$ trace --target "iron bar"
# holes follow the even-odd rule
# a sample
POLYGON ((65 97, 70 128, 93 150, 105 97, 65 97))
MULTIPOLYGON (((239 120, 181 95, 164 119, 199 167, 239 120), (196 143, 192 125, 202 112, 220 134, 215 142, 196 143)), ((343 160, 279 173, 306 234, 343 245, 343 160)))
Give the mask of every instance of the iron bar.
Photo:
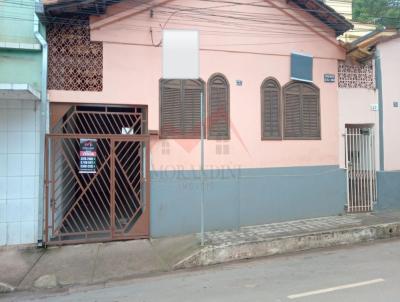
POLYGON ((200 126, 201 138, 201 152, 200 150, 201 156, 200 172, 201 176, 201 245, 204 246, 205 240, 205 236, 204 231, 205 233, 204 219, 205 221, 204 214, 204 196, 205 192, 204 183, 204 104, 203 95, 203 91, 201 88, 200 97, 200 118, 201 122, 200 126))

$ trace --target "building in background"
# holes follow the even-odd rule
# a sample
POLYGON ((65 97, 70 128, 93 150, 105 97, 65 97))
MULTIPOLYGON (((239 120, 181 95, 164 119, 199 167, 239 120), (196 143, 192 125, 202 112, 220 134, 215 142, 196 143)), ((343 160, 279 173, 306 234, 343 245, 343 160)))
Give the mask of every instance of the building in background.
POLYGON ((344 42, 351 42, 375 30, 377 26, 373 24, 361 23, 353 20, 352 4, 353 0, 323 0, 323 2, 331 7, 336 11, 342 15, 354 25, 354 28, 348 31, 338 38, 344 42))
POLYGON ((40 156, 43 151, 42 145, 44 132, 42 114, 41 98, 47 94, 43 91, 42 68, 43 57, 42 46, 38 39, 42 38, 38 24, 35 20, 34 2, 29 0, 22 1, 3 1, 0 5, 1 9, 0 16, 0 245, 17 244, 31 244, 37 241, 41 226, 38 212, 42 187, 40 179, 42 161, 40 156))

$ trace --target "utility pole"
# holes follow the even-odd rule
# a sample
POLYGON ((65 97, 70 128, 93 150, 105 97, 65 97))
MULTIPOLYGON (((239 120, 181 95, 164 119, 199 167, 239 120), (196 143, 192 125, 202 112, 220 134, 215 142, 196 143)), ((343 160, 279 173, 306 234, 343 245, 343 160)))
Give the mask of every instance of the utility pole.
POLYGON ((200 105, 201 111, 200 115, 201 123, 201 138, 200 157, 201 155, 200 162, 200 171, 201 177, 200 175, 201 183, 201 205, 200 203, 201 211, 201 246, 204 246, 205 236, 204 231, 205 233, 204 212, 204 196, 205 192, 204 173, 204 104, 203 89, 201 89, 200 96, 200 105))

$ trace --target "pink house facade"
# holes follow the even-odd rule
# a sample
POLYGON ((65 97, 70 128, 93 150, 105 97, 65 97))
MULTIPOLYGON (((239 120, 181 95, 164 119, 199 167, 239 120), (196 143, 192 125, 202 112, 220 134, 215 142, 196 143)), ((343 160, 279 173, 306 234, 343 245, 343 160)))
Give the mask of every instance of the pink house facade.
MULTIPOLYGON (((206 105, 205 176, 205 230, 233 229, 243 226, 295 219, 341 214, 346 203, 346 184, 345 171, 340 165, 338 83, 324 80, 327 74, 338 79, 338 60, 345 60, 345 51, 335 38, 351 26, 333 11, 318 1, 266 1, 258 5, 251 1, 239 1, 235 4, 206 1, 157 1, 143 3, 123 1, 109 6, 103 11, 85 21, 76 17, 80 7, 72 8, 72 12, 62 6, 63 2, 45 5, 47 19, 53 21, 48 28, 49 50, 49 73, 50 131, 54 133, 57 123, 67 120, 68 110, 103 110, 97 108, 139 108, 145 120, 141 135, 149 138, 149 156, 145 159, 150 171, 150 182, 146 210, 149 217, 149 236, 155 237, 195 233, 200 230, 200 148, 197 97, 190 99, 192 106, 186 112, 185 95, 176 108, 167 107, 177 99, 164 99, 173 88, 175 92, 188 83, 162 82, 162 30, 167 29, 192 29, 200 31, 200 79, 198 89, 204 89, 206 105), (293 54, 303 54, 312 61, 312 81, 293 81, 293 54), (169 127, 168 121, 186 122, 189 115, 191 128, 188 135, 182 134, 187 130, 169 127), (222 102, 216 114, 212 108, 214 102, 222 102), (59 21, 67 19, 76 21, 72 26, 59 21), (314 10, 305 5, 318 5, 314 10), (317 12, 327 12, 324 17, 317 12), (80 40, 72 36, 80 35, 80 40)), ((94 123, 92 130, 102 125, 94 123)), ((124 127, 118 135, 124 135, 124 127)))

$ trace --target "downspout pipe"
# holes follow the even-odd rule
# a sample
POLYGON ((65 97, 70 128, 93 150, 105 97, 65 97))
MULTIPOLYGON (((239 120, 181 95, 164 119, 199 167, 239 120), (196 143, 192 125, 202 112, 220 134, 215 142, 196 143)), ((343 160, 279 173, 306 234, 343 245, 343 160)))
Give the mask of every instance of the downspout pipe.
POLYGON ((378 95, 379 129, 379 170, 383 172, 384 170, 384 128, 383 121, 384 123, 383 108, 383 100, 382 81, 382 77, 381 60, 380 53, 378 48, 376 48, 375 53, 375 63, 376 87, 378 90, 378 95))
MULTIPOLYGON (((44 212, 44 190, 45 186, 44 181, 44 170, 45 160, 44 156, 45 142, 45 136, 48 131, 49 127, 48 118, 49 106, 47 98, 47 94, 48 54, 48 45, 45 39, 39 30, 39 20, 35 10, 34 15, 34 34, 36 38, 41 45, 42 49, 41 80, 40 120, 40 137, 39 142, 40 146, 39 163, 39 189, 38 212, 38 237, 37 246, 42 248, 43 244, 43 240, 44 212)), ((36 0, 35 5, 36 9, 43 6, 38 0, 36 0)))

